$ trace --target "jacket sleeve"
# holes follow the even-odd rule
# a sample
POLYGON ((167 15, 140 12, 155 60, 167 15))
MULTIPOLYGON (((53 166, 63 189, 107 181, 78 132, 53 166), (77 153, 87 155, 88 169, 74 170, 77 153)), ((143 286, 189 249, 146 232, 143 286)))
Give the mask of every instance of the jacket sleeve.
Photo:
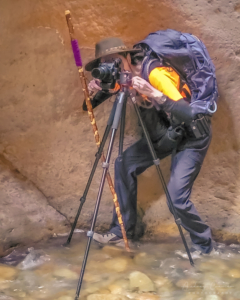
MULTIPOLYGON (((113 95, 113 94, 107 91, 101 91, 103 90, 99 91, 95 94, 95 95, 91 101, 93 109, 102 103, 113 95)), ((82 106, 82 107, 84 111, 87 111, 87 107, 85 99, 82 106)))
POLYGON ((190 105, 183 99, 181 99, 178 101, 177 102, 170 99, 167 99, 161 106, 162 109, 166 112, 170 113, 181 123, 183 122, 189 125, 194 118, 194 114, 192 109, 190 105))

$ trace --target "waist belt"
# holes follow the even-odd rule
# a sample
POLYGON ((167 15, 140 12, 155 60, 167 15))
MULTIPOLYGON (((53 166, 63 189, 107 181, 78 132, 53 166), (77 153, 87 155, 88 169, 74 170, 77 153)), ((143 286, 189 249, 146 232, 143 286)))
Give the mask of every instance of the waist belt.
POLYGON ((188 137, 198 139, 205 137, 210 134, 211 130, 211 118, 209 115, 199 114, 198 114, 196 119, 192 120, 192 122, 187 126, 186 127, 186 132, 188 137))

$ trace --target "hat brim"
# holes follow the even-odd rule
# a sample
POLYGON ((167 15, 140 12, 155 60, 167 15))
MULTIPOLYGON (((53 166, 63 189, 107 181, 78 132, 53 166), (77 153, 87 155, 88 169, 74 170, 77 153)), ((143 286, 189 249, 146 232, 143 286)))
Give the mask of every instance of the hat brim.
POLYGON ((87 71, 91 71, 95 68, 97 68, 100 62, 100 59, 103 57, 107 56, 111 54, 118 53, 127 52, 136 53, 142 51, 138 49, 132 49, 130 50, 122 50, 115 52, 109 52, 108 54, 104 55, 101 56, 91 61, 86 64, 85 69, 87 71))

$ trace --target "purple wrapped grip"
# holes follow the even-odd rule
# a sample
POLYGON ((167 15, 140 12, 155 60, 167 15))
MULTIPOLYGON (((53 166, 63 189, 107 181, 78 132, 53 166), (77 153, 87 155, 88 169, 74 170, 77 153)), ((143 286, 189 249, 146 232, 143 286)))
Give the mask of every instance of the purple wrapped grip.
POLYGON ((78 46, 78 42, 77 40, 73 40, 71 41, 73 53, 74 54, 75 62, 77 67, 82 67, 82 61, 80 53, 79 44, 78 46))

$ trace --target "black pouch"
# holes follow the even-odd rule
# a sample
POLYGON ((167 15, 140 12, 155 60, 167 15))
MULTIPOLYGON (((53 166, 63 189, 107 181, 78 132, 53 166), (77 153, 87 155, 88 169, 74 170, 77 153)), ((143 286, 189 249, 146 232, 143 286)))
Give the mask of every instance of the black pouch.
POLYGON ((176 150, 183 137, 185 133, 184 129, 180 126, 173 128, 170 126, 163 137, 156 143, 153 143, 154 147, 157 152, 158 157, 160 157, 164 154, 163 153, 166 155, 172 153, 176 150))
POLYGON ((191 138, 192 137, 198 139, 205 137, 205 136, 209 135, 210 131, 211 123, 211 117, 203 114, 198 114, 197 117, 197 119, 192 120, 192 121, 189 125, 188 132, 191 138))

